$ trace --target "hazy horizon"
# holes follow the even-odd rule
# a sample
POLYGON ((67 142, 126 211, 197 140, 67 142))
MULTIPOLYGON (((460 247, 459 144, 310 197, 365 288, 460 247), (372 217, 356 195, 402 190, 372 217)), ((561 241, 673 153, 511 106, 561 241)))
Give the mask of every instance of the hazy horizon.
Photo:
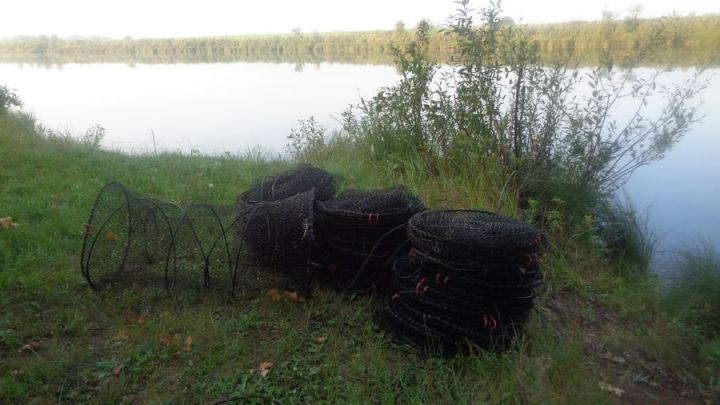
MULTIPOLYGON (((162 38, 286 34, 297 28, 304 32, 336 32, 390 30, 401 20, 409 29, 422 19, 429 19, 434 25, 443 25, 458 5, 451 1, 425 0, 421 1, 403 0, 389 2, 378 0, 343 4, 329 0, 314 0, 299 2, 285 0, 263 3, 242 4, 221 0, 208 0, 201 4, 190 1, 176 1, 162 0, 149 3, 138 0, 99 2, 88 0, 73 0, 62 2, 43 0, 29 0, 21 2, 11 2, 4 6, 5 19, 0 27, 0 39, 28 36, 46 36, 120 39, 128 37, 139 38, 162 38)), ((583 3, 572 0, 550 0, 543 2, 528 0, 504 1, 501 15, 511 17, 514 21, 530 24, 557 23, 575 21, 599 21, 604 11, 610 11, 623 18, 634 5, 642 6, 641 18, 651 18, 672 15, 699 15, 720 13, 720 2, 713 3, 700 0, 689 0, 679 3, 666 0, 608 0, 583 3)), ((477 9, 487 6, 487 2, 473 1, 470 6, 477 9)))

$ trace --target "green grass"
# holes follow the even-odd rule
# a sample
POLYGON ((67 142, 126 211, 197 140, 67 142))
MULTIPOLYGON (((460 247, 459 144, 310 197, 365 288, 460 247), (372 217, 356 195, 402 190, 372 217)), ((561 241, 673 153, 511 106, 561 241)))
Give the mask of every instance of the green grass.
POLYGON ((603 241, 609 256, 621 270, 629 274, 635 273, 646 274, 650 272, 651 260, 658 241, 656 235, 650 230, 647 212, 638 213, 626 194, 624 202, 618 199, 602 201, 598 209, 598 237, 603 241))
MULTIPOLYGON (((557 323, 557 316, 570 317, 593 309, 569 307, 568 313, 558 314, 552 308, 560 293, 583 297, 599 296, 620 278, 602 270, 603 260, 585 254, 581 244, 557 244, 546 263, 549 289, 523 338, 509 352, 472 357, 428 358, 394 342, 372 322, 377 303, 371 298, 318 290, 312 299, 302 302, 274 301, 265 296, 240 300, 212 293, 182 292, 173 295, 143 286, 98 293, 90 290, 80 275, 79 258, 83 227, 96 194, 107 181, 117 180, 146 195, 173 201, 228 204, 257 177, 287 168, 291 163, 251 157, 127 156, 60 139, 38 137, 17 115, 0 117, 0 217, 11 217, 19 226, 0 230, 0 402, 103 402, 202 403, 233 399, 239 402, 282 402, 477 403, 482 402, 603 403, 609 396, 597 386, 603 375, 588 353, 582 327, 557 323), (262 362, 274 363, 266 378, 255 371, 262 362)), ((404 183, 434 207, 485 207, 515 215, 520 214, 513 196, 502 190, 503 179, 471 175, 446 178, 429 176, 421 167, 396 175, 391 166, 363 163, 349 150, 338 147, 331 155, 314 157, 314 162, 340 176, 342 187, 382 187, 397 181, 404 183)))
POLYGON ((668 312, 673 313, 678 321, 684 322, 695 326, 699 332, 708 335, 720 335, 720 286, 720 255, 708 244, 680 251, 675 260, 675 270, 673 279, 663 290, 665 297, 664 303, 668 312))
POLYGON ((720 346, 720 257, 715 249, 709 244, 701 244, 694 248, 682 250, 676 255, 674 276, 670 283, 662 287, 662 308, 670 316, 673 325, 686 331, 686 335, 698 349, 696 367, 703 368, 710 376, 709 386, 712 391, 720 395, 720 346))

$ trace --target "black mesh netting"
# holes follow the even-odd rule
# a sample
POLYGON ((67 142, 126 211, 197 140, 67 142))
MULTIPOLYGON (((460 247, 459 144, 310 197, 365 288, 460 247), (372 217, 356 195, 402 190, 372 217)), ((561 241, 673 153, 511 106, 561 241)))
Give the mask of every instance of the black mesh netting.
POLYGON ((439 348, 452 352, 469 345, 489 349, 504 348, 517 333, 521 332, 533 308, 533 301, 543 284, 543 277, 538 263, 547 240, 540 231, 525 223, 484 211, 460 210, 426 211, 412 217, 408 224, 408 235, 413 247, 407 257, 397 259, 393 262, 390 284, 390 296, 381 311, 383 325, 398 336, 424 348, 433 349, 439 348))
POLYGON ((381 324, 398 337, 424 348, 439 348, 449 354, 469 347, 496 349, 504 347, 524 329, 544 280, 539 264, 547 240, 543 233, 525 223, 484 211, 462 210, 426 211, 421 201, 402 186, 381 190, 348 190, 333 199, 337 181, 325 171, 303 164, 292 170, 260 180, 237 198, 235 205, 177 204, 143 196, 114 181, 99 192, 86 227, 81 259, 81 272, 93 288, 100 289, 115 285, 135 284, 174 289, 213 289, 244 296, 279 287, 297 288, 308 295, 315 280, 344 291, 378 291, 387 295, 379 312, 381 324))
POLYGON ((407 253, 410 249, 406 233, 406 226, 409 219, 415 214, 424 210, 422 202, 405 188, 397 187, 383 190, 347 190, 333 200, 316 202, 315 217, 315 226, 316 248, 313 257, 313 264, 319 279, 326 284, 343 290, 362 291, 372 291, 382 284, 388 265, 394 256, 407 253))
POLYGON ((314 189, 306 191, 288 198, 272 201, 257 202, 253 204, 237 203, 237 218, 235 227, 238 233, 242 248, 242 252, 250 262, 261 266, 273 268, 287 275, 307 295, 310 291, 313 276, 310 271, 310 258, 313 240, 313 233, 314 203, 316 198, 314 189))
POLYGON ((337 180, 328 172, 308 164, 300 164, 294 168, 274 176, 266 176, 256 181, 250 189, 242 193, 238 198, 238 203, 253 203, 261 201, 273 201, 288 198, 315 188, 315 198, 321 201, 330 199, 335 196, 337 185, 337 180))
POLYGON ((523 222, 485 211, 473 210, 440 210, 421 214, 411 219, 408 229, 408 234, 417 250, 429 253, 436 257, 454 261, 465 261, 479 258, 485 261, 491 259, 495 261, 511 260, 531 254, 546 244, 546 237, 533 227, 523 222))
POLYGON ((248 208, 194 204, 176 204, 147 197, 128 189, 120 183, 114 182, 104 187, 99 193, 86 226, 81 259, 81 272, 93 288, 100 289, 114 285, 137 284, 162 287, 168 290, 179 288, 224 290, 237 295, 256 293, 272 286, 286 285, 290 280, 307 289, 307 266, 312 236, 312 206, 315 196, 312 190, 281 202, 260 203, 248 208))

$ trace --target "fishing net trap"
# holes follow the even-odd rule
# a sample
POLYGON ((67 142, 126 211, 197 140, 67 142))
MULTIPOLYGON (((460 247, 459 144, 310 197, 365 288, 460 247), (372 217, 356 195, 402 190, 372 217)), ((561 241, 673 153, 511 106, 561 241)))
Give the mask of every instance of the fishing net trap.
POLYGON ((385 272, 393 257, 407 253, 409 248, 406 232, 407 223, 413 215, 424 210, 422 202, 403 186, 380 190, 347 190, 334 199, 316 202, 315 223, 316 249, 313 258, 313 263, 318 273, 318 278, 327 285, 345 291, 372 291, 382 286, 385 272))
POLYGON ((488 349, 504 348, 525 326, 544 281, 539 263, 548 242, 544 234, 528 224, 481 210, 426 210, 422 201, 403 186, 374 190, 347 190, 336 196, 337 180, 326 171, 304 164, 279 174, 260 178, 231 205, 179 204, 145 196, 113 181, 100 190, 86 224, 81 255, 81 272, 92 288, 99 289, 128 284, 160 287, 172 292, 177 289, 216 290, 238 296, 254 295, 270 288, 294 288, 308 295, 316 281, 339 291, 377 292, 380 298, 379 323, 399 339, 426 349, 438 347, 449 353, 469 347, 488 349))
POLYGON ((382 324, 400 338, 427 349, 440 349, 450 352, 469 347, 479 347, 485 349, 497 349, 505 347, 522 330, 532 311, 534 299, 543 285, 543 277, 539 267, 542 251, 547 242, 544 234, 528 224, 485 211, 469 210, 444 210, 419 213, 411 218, 407 227, 408 237, 412 246, 408 255, 395 260, 392 267, 389 296, 381 311, 382 324))
POLYGON ((81 259, 82 274, 94 289, 103 289, 116 285, 135 284, 160 287, 170 291, 178 288, 223 290, 234 295, 245 295, 259 292, 270 287, 292 283, 305 291, 309 289, 306 271, 312 237, 312 207, 315 195, 312 190, 284 200, 260 203, 250 207, 192 204, 176 204, 147 197, 131 190, 119 183, 113 182, 104 187, 98 195, 85 230, 81 259))
POLYGON ((308 164, 301 164, 292 169, 273 176, 266 176, 261 178, 254 183, 250 189, 242 193, 238 198, 238 204, 251 204, 256 202, 282 200, 313 189, 315 190, 315 198, 320 201, 328 200, 335 196, 337 185, 337 180, 328 172, 308 164))
POLYGON ((238 255, 248 262, 262 267, 275 269, 287 275, 305 295, 309 295, 314 278, 310 270, 310 258, 313 240, 313 228, 315 191, 313 187, 309 190, 286 198, 271 201, 262 201, 251 204, 237 203, 235 227, 241 247, 238 251, 238 255))
POLYGON ((181 205, 146 197, 129 189, 116 181, 105 186, 98 195, 85 228, 85 234, 81 257, 81 270, 88 283, 98 290, 112 285, 127 283, 155 283, 171 291, 177 285, 191 285, 195 283, 204 287, 217 284, 226 287, 232 285, 232 276, 228 274, 230 267, 227 262, 232 257, 229 250, 233 242, 224 231, 234 219, 232 207, 193 205, 181 205), (221 271, 210 272, 210 267, 224 261, 221 271), (224 277, 223 282, 215 283, 224 277))

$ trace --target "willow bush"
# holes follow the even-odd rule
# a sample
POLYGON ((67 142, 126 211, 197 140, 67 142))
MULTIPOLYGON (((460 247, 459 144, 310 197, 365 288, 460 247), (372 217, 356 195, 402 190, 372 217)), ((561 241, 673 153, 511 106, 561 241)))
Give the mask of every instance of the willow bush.
POLYGON ((4 114, 13 109, 19 109, 24 105, 13 89, 11 89, 3 85, 0 85, 0 115, 4 114))
POLYGON ((384 88, 372 99, 364 100, 343 115, 345 133, 374 159, 399 161, 408 156, 423 159, 429 168, 476 165, 478 170, 488 169, 487 161, 504 171, 521 193, 532 199, 551 187, 546 183, 560 181, 569 188, 581 188, 595 195, 608 195, 622 186, 637 168, 662 158, 699 119, 697 95, 704 85, 700 70, 689 81, 671 86, 658 86, 658 79, 666 70, 659 70, 651 75, 636 75, 637 61, 646 60, 657 45, 665 42, 667 33, 661 28, 652 31, 635 51, 634 63, 625 61, 622 68, 616 68, 613 51, 615 29, 601 31, 603 46, 599 54, 600 66, 582 71, 569 64, 570 52, 548 64, 542 62, 538 43, 530 38, 522 26, 508 24, 501 17, 499 3, 493 3, 477 12, 469 7, 469 0, 459 0, 458 9, 444 32, 457 39, 449 65, 439 65, 428 56, 430 26, 426 21, 418 24, 414 40, 402 49, 394 49, 397 66, 402 78, 396 85, 384 88), (657 114, 649 114, 648 101, 659 96, 665 101, 657 114), (623 111, 633 110, 628 118, 621 122, 612 117, 622 106, 623 111))

